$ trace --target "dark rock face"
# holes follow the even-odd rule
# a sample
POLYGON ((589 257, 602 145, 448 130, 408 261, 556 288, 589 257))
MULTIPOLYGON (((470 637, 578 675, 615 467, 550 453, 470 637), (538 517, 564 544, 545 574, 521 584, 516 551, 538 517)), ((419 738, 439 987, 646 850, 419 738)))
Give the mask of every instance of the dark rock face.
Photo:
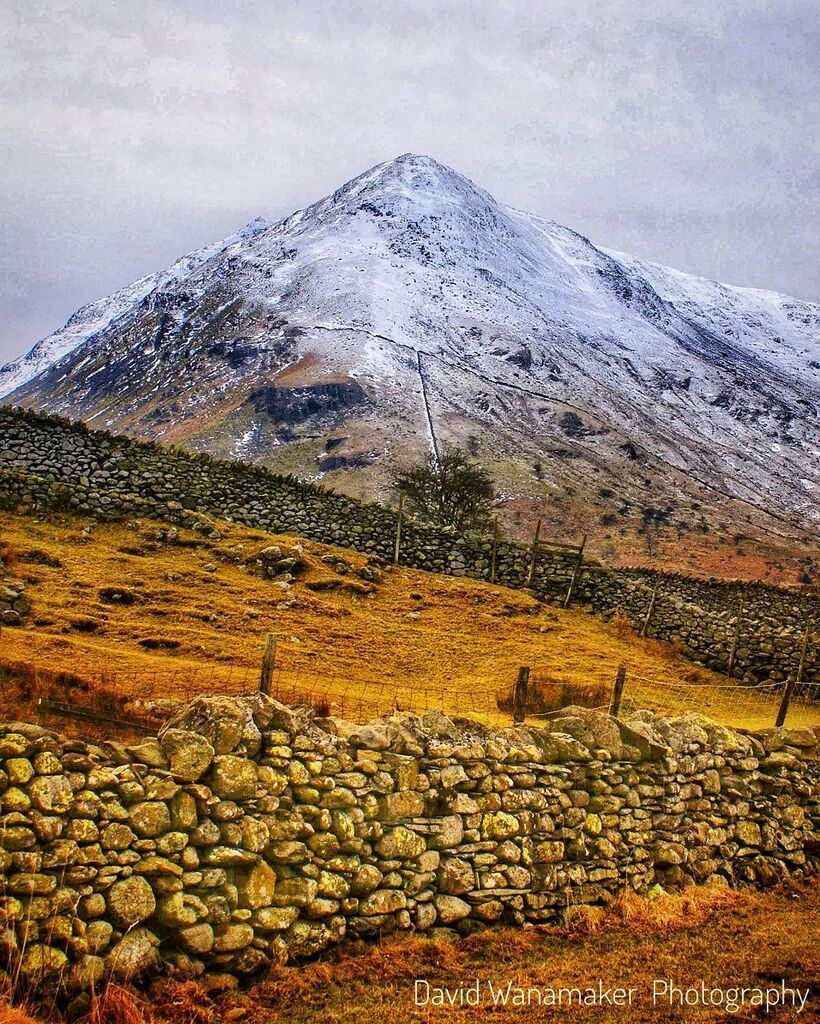
POLYGON ((372 462, 369 457, 362 455, 352 455, 348 456, 340 454, 324 456, 318 459, 318 467, 323 472, 327 472, 342 469, 350 469, 365 468, 372 462))
POLYGON ((506 357, 507 361, 519 366, 523 369, 527 370, 531 368, 533 361, 532 351, 526 346, 522 346, 516 351, 511 353, 506 357))
POLYGON ((273 422, 288 424, 301 423, 313 417, 339 412, 367 402, 367 395, 355 380, 337 383, 319 384, 300 387, 279 387, 275 385, 267 385, 252 392, 250 398, 256 411, 265 412, 273 422))
POLYGON ((559 425, 565 434, 574 438, 582 438, 594 433, 584 423, 582 419, 574 412, 565 412, 559 421, 559 425))

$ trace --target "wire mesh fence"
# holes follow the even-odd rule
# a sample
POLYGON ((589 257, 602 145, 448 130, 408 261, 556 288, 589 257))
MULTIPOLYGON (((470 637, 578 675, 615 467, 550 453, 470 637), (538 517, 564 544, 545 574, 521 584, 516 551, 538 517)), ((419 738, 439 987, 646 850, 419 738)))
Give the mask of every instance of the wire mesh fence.
MULTIPOLYGON (((668 682, 628 672, 621 708, 623 713, 641 709, 648 709, 664 715, 677 715, 694 712, 704 715, 723 725, 752 729, 768 728, 775 725, 783 700, 785 683, 747 685, 726 683, 722 684, 680 681, 668 682)), ((790 695, 785 723, 790 726, 820 727, 820 685, 816 683, 800 683, 790 695)))
MULTIPOLYGON (((366 679, 357 674, 328 671, 327 665, 272 666, 263 689, 282 704, 310 706, 317 716, 336 716, 361 723, 399 710, 420 714, 437 711, 500 728, 518 722, 545 723, 571 704, 608 712, 612 707, 614 681, 587 683, 556 679, 544 665, 528 667, 523 695, 520 690, 521 680, 500 678, 497 687, 450 682, 431 685, 412 679, 366 679)), ((247 694, 260 690, 260 669, 245 665, 212 665, 103 672, 94 680, 67 673, 49 673, 26 666, 4 668, 3 687, 14 686, 41 721, 76 722, 88 733, 92 727, 131 734, 155 731, 183 704, 202 694, 247 694)), ((693 682, 645 677, 625 666, 617 712, 622 716, 643 708, 668 716, 698 711, 723 725, 752 729, 774 726, 783 700, 784 684, 743 685, 738 683, 693 682)), ((820 686, 816 683, 799 683, 791 689, 786 725, 820 726, 820 686)))
POLYGON ((104 671, 92 677, 65 671, 51 671, 24 663, 7 663, 0 668, 0 714, 7 716, 24 709, 42 722, 56 720, 58 725, 73 721, 82 723, 89 734, 96 731, 92 726, 107 727, 117 732, 129 734, 154 731, 182 704, 201 694, 210 693, 236 694, 249 692, 258 687, 259 671, 247 666, 223 665, 104 671))
POLYGON ((511 714, 500 706, 496 693, 488 690, 462 688, 446 685, 429 686, 410 680, 405 684, 397 684, 392 680, 366 680, 338 674, 324 675, 278 667, 273 674, 271 695, 282 703, 310 705, 318 714, 341 717, 356 721, 364 721, 398 711, 407 711, 418 714, 434 711, 444 712, 451 716, 475 719, 489 725, 508 725, 511 721, 511 714))
MULTIPOLYGON (((204 694, 241 695, 260 690, 260 669, 247 666, 218 665, 205 668, 103 672, 93 679, 63 672, 51 673, 26 666, 6 667, 4 677, 7 688, 16 688, 20 703, 27 707, 42 721, 63 725, 73 722, 88 734, 94 724, 129 734, 156 731, 182 704, 204 694)), ((399 710, 420 714, 439 710, 452 716, 470 718, 494 726, 510 725, 512 717, 500 704, 495 691, 458 687, 447 684, 425 685, 411 679, 401 683, 388 679, 369 679, 312 666, 274 666, 264 691, 284 704, 310 706, 318 716, 337 716, 361 723, 399 710)))

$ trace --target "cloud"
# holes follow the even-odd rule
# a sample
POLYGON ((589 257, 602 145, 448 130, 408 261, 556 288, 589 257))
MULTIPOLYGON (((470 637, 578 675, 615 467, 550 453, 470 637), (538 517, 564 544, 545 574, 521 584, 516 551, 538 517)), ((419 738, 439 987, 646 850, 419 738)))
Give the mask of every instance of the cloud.
POLYGON ((818 298, 818 33, 814 0, 689 0, 533 3, 529 0, 393 0, 388 4, 351 0, 251 0, 124 3, 119 0, 7 0, 2 12, 0 147, 5 173, 0 208, 6 241, 2 254, 0 359, 17 354, 82 304, 166 264, 181 253, 230 232, 257 214, 280 217, 326 193, 368 166, 405 151, 426 152, 471 177, 501 200, 568 224, 599 243, 709 276, 818 298))

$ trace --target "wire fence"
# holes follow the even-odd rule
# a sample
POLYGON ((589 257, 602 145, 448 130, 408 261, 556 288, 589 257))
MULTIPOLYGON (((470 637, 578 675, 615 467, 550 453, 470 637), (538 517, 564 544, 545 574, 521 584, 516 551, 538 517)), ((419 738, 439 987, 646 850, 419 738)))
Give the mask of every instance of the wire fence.
POLYGON ((392 680, 366 680, 340 675, 318 676, 309 672, 276 668, 272 679, 271 696, 285 704, 308 704, 319 714, 341 717, 356 721, 364 721, 396 711, 407 711, 416 714, 439 711, 454 717, 470 718, 492 725, 509 725, 512 717, 499 703, 497 693, 489 690, 459 688, 449 684, 425 685, 412 681, 398 685, 392 680))
MULTIPOLYGON (((785 684, 759 684, 755 685, 702 683, 681 681, 668 682, 629 673, 621 707, 624 713, 641 709, 647 709, 665 715, 676 715, 694 712, 702 714, 721 724, 748 729, 759 729, 775 726, 783 701, 785 684)), ((785 722, 789 726, 820 726, 820 683, 799 683, 790 694, 785 722)))
POLYGON ((820 684, 813 682, 774 683, 750 685, 664 679, 644 676, 623 664, 612 685, 567 683, 554 679, 547 668, 535 666, 526 670, 524 694, 518 697, 518 715, 515 715, 516 689, 512 691, 508 704, 519 722, 542 719, 547 720, 560 714, 563 709, 573 704, 592 709, 628 716, 640 710, 649 710, 664 716, 675 716, 691 713, 702 714, 721 725, 754 730, 774 726, 782 714, 786 725, 820 728, 820 684))
POLYGON ((10 662, 0 667, 0 715, 12 717, 23 712, 34 715, 42 722, 56 720, 60 724, 75 722, 83 723, 85 733, 104 732, 108 726, 118 733, 129 734, 155 731, 180 705, 206 693, 240 694, 259 689, 259 671, 248 666, 220 665, 105 671, 93 676, 63 671, 51 671, 24 663, 10 662))
MULTIPOLYGON (((9 695, 15 690, 16 707, 25 706, 43 722, 73 723, 89 734, 94 724, 128 734, 154 732, 184 704, 205 694, 241 695, 260 691, 260 670, 247 666, 211 666, 206 668, 118 671, 102 672, 96 678, 37 670, 28 665, 10 666, 3 669, 1 683, 9 695)), ((495 691, 459 688, 449 684, 427 685, 411 680, 401 683, 388 679, 367 679, 314 666, 274 666, 264 692, 284 704, 309 706, 319 717, 334 716, 362 722, 400 710, 420 714, 432 711, 446 712, 449 716, 475 719, 491 726, 510 725, 512 716, 500 707, 495 691)))
MULTIPOLYGON (((699 712, 724 725, 754 730, 775 725, 782 707, 785 685, 695 682, 649 678, 625 665, 619 689, 617 681, 582 683, 556 679, 545 666, 521 668, 518 679, 500 679, 497 687, 448 683, 428 685, 413 680, 363 679, 350 673, 328 672, 325 666, 270 666, 267 674, 251 666, 225 664, 201 667, 105 672, 94 680, 67 673, 49 673, 26 666, 7 666, 0 671, 0 688, 10 694, 15 687, 20 702, 34 709, 40 721, 68 722, 86 732, 134 734, 154 732, 185 703, 203 694, 241 695, 263 690, 284 704, 310 706, 318 717, 336 716, 361 723, 399 710, 420 714, 435 711, 497 727, 525 722, 544 723, 572 704, 608 712, 613 709, 613 693, 618 690, 617 711, 622 717, 643 708, 668 716, 699 712)), ((820 684, 797 682, 790 690, 786 725, 820 727, 820 684)))

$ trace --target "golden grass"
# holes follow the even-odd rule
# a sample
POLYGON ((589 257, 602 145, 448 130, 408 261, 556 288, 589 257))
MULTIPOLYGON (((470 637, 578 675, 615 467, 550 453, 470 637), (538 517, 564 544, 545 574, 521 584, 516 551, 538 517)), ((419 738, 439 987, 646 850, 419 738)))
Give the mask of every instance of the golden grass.
MULTIPOLYGON (((820 912, 820 890, 815 882, 785 886, 772 893, 736 892, 712 887, 694 888, 678 898, 670 894, 652 899, 623 894, 611 908, 573 908, 596 925, 585 932, 549 926, 492 929, 456 943, 412 937, 393 938, 361 952, 339 950, 332 960, 298 968, 275 968, 269 980, 230 1002, 247 1008, 249 1024, 341 1024, 366 1019, 372 1024, 391 1024, 395 1021, 464 1022, 486 1021, 525 1024, 546 1019, 587 1024, 670 1024, 682 1021, 678 1010, 667 1011, 649 1002, 652 979, 670 976, 689 984, 700 978, 718 985, 765 984, 767 979, 785 977, 787 982, 815 988, 815 1007, 818 989, 816 913, 820 912), (476 1007, 415 1008, 412 997, 414 979, 428 979, 431 984, 455 986, 479 977, 498 985, 510 980, 524 987, 589 986, 601 978, 605 985, 635 986, 639 995, 630 1009, 601 1007, 503 1008, 484 1005, 476 1007)), ((700 1024, 724 1022, 721 1010, 691 1016, 700 1024)), ((800 1020, 813 1020, 810 1006, 800 1020)), ((785 1013, 778 1020, 798 1020, 785 1013)))
POLYGON ((681 892, 669 892, 662 890, 648 898, 639 896, 632 890, 624 889, 619 895, 613 907, 615 918, 634 931, 665 931, 701 925, 719 913, 726 913, 753 899, 750 892, 733 889, 720 885, 690 886, 681 892))
MULTIPOLYGON (((130 989, 114 983, 110 982, 105 984, 100 992, 91 992, 91 1004, 87 1019, 89 1024, 149 1024, 155 1019, 149 1002, 130 989)), ((185 1018, 179 1017, 181 1023, 185 1018)))
POLYGON ((4 1005, 0 995, 0 1024, 39 1024, 38 1019, 22 1009, 17 1008, 9 1005, 4 1005))
MULTIPOLYGON (((26 627, 2 630, 0 664, 27 666, 27 673, 70 672, 93 688, 107 677, 118 693, 136 697, 152 689, 167 697, 188 697, 191 684, 216 689, 253 685, 267 634, 276 634, 283 684, 328 701, 333 712, 350 712, 358 694, 361 718, 398 706, 421 710, 438 706, 450 712, 497 721, 496 692, 513 687, 519 666, 526 663, 560 684, 607 694, 619 664, 626 661, 632 676, 649 678, 670 711, 699 708, 701 694, 680 684, 695 674, 698 681, 718 686, 730 680, 694 665, 666 645, 638 638, 619 621, 611 626, 578 610, 554 610, 519 592, 475 581, 402 569, 390 570, 372 590, 355 576, 366 556, 305 541, 308 570, 288 593, 250 571, 247 560, 271 542, 289 546, 299 541, 221 522, 219 542, 182 529, 177 544, 160 543, 155 536, 165 525, 145 519, 133 524, 98 524, 63 514, 47 521, 2 513, 0 517, 0 544, 14 553, 13 572, 25 579, 33 608, 26 627), (99 596, 105 588, 126 588, 135 596, 132 605, 111 604, 99 596), (320 558, 331 552, 348 562, 351 572, 341 577, 320 558)), ((771 724, 775 705, 744 715, 744 690, 720 691, 727 724, 754 726, 771 724)), ((9 693, 0 714, 30 712, 32 707, 9 693)))

